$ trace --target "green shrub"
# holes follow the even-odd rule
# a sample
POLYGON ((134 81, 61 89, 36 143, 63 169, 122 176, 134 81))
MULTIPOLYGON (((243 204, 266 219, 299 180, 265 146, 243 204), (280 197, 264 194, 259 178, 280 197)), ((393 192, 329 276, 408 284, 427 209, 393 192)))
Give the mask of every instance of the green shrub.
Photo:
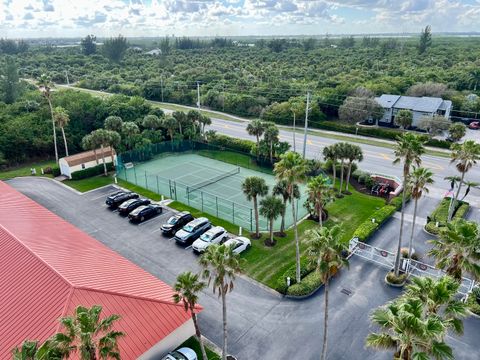
POLYGON ((57 177, 61 175, 61 172, 59 166, 54 166, 51 168, 51 172, 53 176, 53 177, 57 177))
POLYGON ((360 169, 356 169, 358 170, 353 171, 351 175, 351 177, 358 181, 360 180, 358 179, 365 176, 369 176, 369 173, 361 170, 360 169))
MULTIPOLYGON (((389 201, 389 204, 396 207, 396 210, 400 211, 402 207, 403 197, 403 192, 401 192, 401 193, 389 201)), ((407 192, 405 202, 407 203, 410 201, 411 197, 411 193, 409 192, 407 192)))
MULTIPOLYGON (((104 168, 103 164, 102 164, 97 165, 97 166, 74 172, 71 175, 72 180, 79 180, 99 175, 104 173, 104 168)), ((114 168, 112 163, 107 163, 107 170, 110 171, 114 168)))
POLYGON ((209 142, 210 144, 221 147, 225 147, 229 149, 236 150, 248 154, 250 154, 252 148, 255 144, 255 142, 248 140, 244 140, 224 135, 219 134, 215 134, 209 142))
MULTIPOLYGON (((275 288, 277 291, 283 294, 286 294, 288 289, 287 284, 287 278, 290 277, 290 286, 296 284, 296 265, 294 264, 285 271, 283 275, 279 276, 277 280, 277 284, 275 288)), ((307 259, 301 259, 300 264, 300 275, 302 280, 306 276, 314 270, 308 263, 307 259)))
POLYGON ((287 295, 296 296, 304 296, 310 294, 316 290, 323 284, 320 277, 319 273, 316 271, 312 271, 302 279, 300 283, 295 284, 289 287, 287 291, 287 295))
POLYGON ((466 304, 471 312, 479 316, 480 316, 480 287, 475 287, 477 288, 474 288, 471 294, 469 294, 466 304))
POLYGON ((381 208, 377 210, 365 221, 354 231, 353 237, 357 237, 360 241, 364 242, 368 240, 374 233, 379 227, 382 224, 395 213, 396 207, 392 205, 386 205, 381 208), (375 219, 375 222, 372 222, 372 219, 375 219))
MULTIPOLYGON (((451 198, 444 198, 440 203, 428 217, 427 215, 427 223, 425 228, 428 232, 436 235, 440 233, 441 229, 446 226, 448 215, 448 211, 450 204, 451 198), (438 227, 435 225, 438 221, 438 227)), ((470 206, 468 202, 458 201, 458 204, 452 220, 459 219, 464 217, 468 211, 470 206)))
POLYGON ((401 274, 397 277, 394 272, 393 273, 392 271, 388 273, 386 277, 387 281, 392 284, 400 284, 404 283, 407 278, 407 274, 405 273, 401 274))

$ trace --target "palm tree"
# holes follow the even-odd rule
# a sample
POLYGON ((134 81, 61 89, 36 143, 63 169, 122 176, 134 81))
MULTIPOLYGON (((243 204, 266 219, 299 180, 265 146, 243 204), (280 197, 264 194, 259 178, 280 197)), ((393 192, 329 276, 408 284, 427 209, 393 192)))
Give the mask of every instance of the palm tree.
POLYGON ((464 181, 464 185, 468 186, 467 187, 464 195, 461 200, 461 201, 465 201, 464 200, 469 193, 472 187, 477 188, 480 184, 476 182, 466 181, 464 181))
POLYGON ((480 144, 479 144, 472 140, 467 140, 461 144, 455 143, 451 145, 451 163, 456 163, 456 168, 461 174, 461 178, 456 192, 452 203, 449 209, 448 216, 448 222, 452 219, 454 213, 457 206, 457 202, 464 179, 465 175, 477 162, 480 158, 480 144))
POLYGON ((403 297, 387 304, 386 306, 376 309, 371 316, 371 321, 380 327, 381 332, 377 333, 372 333, 367 336, 366 346, 381 350, 394 350, 394 359, 402 360, 427 359, 432 355, 436 359, 454 359, 452 350, 443 340, 448 329, 439 317, 432 315, 426 315, 422 301, 414 297, 403 297))
POLYGON ((479 266, 480 254, 478 251, 480 242, 480 230, 478 225, 474 222, 467 221, 463 219, 459 219, 448 223, 440 232, 438 237, 440 238, 428 241, 434 246, 428 254, 435 257, 437 267, 446 271, 447 274, 459 281, 462 279, 463 272, 469 272, 476 279, 480 279, 480 264, 479 266))
POLYGON ((132 150, 134 143, 133 139, 135 135, 139 133, 139 129, 138 125, 133 122, 124 122, 122 125, 121 132, 122 134, 125 138, 125 143, 128 150, 132 150))
POLYGON ((119 132, 121 132, 123 121, 121 117, 117 116, 109 116, 105 119, 104 124, 104 128, 108 130, 119 132))
POLYGON ((176 130, 178 127, 178 123, 176 119, 172 116, 171 115, 167 115, 163 120, 163 126, 167 131, 169 135, 170 139, 171 147, 173 149, 174 134, 176 130))
POLYGON ((275 164, 274 169, 277 179, 286 181, 288 185, 288 191, 292 206, 292 210, 295 242, 296 248, 296 278, 298 284, 301 280, 300 271, 300 250, 297 225, 297 215, 295 209, 295 201, 293 201, 294 195, 294 186, 305 181, 307 170, 307 163, 297 152, 287 152, 281 155, 281 160, 275 164))
POLYGON ((268 194, 268 187, 264 179, 260 177, 255 176, 251 176, 246 178, 242 184, 242 190, 246 197, 249 202, 253 200, 255 221, 255 237, 258 238, 260 237, 259 230, 259 223, 258 200, 258 196, 264 196, 268 194))
POLYGON ((428 194, 429 190, 427 186, 434 183, 433 176, 433 172, 426 168, 417 167, 419 168, 414 168, 411 176, 409 180, 409 187, 411 190, 411 196, 414 201, 414 208, 412 228, 410 238, 408 252, 408 257, 410 258, 412 254, 412 250, 414 233, 416 221, 418 200, 421 198, 424 193, 428 194))
MULTIPOLYGON (((280 232, 283 235, 285 231, 285 219, 287 202, 290 200, 291 201, 288 184, 286 180, 282 180, 277 182, 272 190, 273 195, 277 195, 282 197, 284 206, 282 214, 280 232)), ((294 199, 300 199, 300 192, 299 188, 297 184, 294 184, 293 191, 294 199)))
POLYGON ((480 69, 476 68, 472 68, 469 72, 469 79, 470 83, 473 87, 473 91, 477 91, 477 87, 480 82, 480 69))
POLYGON ((270 163, 273 164, 274 145, 279 142, 279 130, 277 126, 275 124, 271 123, 266 123, 265 126, 264 137, 269 147, 269 155, 270 163))
POLYGON ((261 120, 257 119, 252 120, 248 123, 246 130, 249 135, 254 136, 256 137, 257 151, 257 161, 259 157, 260 136, 261 137, 262 136, 265 130, 265 128, 264 124, 261 120))
POLYGON ((338 159, 338 156, 337 149, 334 144, 330 146, 326 147, 323 150, 323 155, 325 160, 330 160, 332 164, 333 182, 333 187, 335 187, 336 179, 336 167, 338 159))
POLYGON ((36 360, 40 359, 53 360, 59 360, 67 358, 70 352, 62 352, 61 350, 52 339, 48 339, 42 344, 40 346, 38 341, 25 340, 20 347, 13 348, 12 354, 13 360, 36 360))
POLYGON ((60 107, 56 107, 54 110, 54 117, 56 125, 60 127, 62 134, 65 148, 66 156, 69 156, 69 154, 67 142, 65 134, 64 127, 67 126, 70 120, 68 113, 64 108, 60 107))
POLYGON ((311 263, 319 274, 324 285, 325 293, 325 303, 324 324, 323 345, 321 359, 323 360, 326 358, 328 333, 328 309, 329 281, 330 277, 334 275, 342 265, 348 265, 348 260, 342 256, 343 252, 348 249, 348 238, 341 238, 341 231, 340 226, 336 225, 330 228, 321 227, 309 230, 305 233, 308 244, 307 254, 311 263))
POLYGON ((188 119, 186 114, 184 112, 180 111, 175 111, 172 113, 173 119, 174 117, 176 121, 179 129, 179 134, 183 136, 183 126, 187 124, 188 123, 188 119))
POLYGON ((95 305, 90 308, 79 306, 75 309, 74 315, 61 318, 60 321, 64 328, 64 332, 56 334, 52 337, 52 341, 61 349, 66 349, 68 353, 79 352, 79 359, 84 360, 108 359, 109 358, 120 359, 120 355, 118 347, 118 339, 124 335, 123 332, 112 330, 116 321, 120 318, 118 315, 111 315, 105 318, 99 319, 103 307, 95 305))
POLYGON ((313 178, 307 183, 308 194, 310 201, 314 204, 316 213, 319 217, 319 222, 320 226, 323 226, 323 221, 322 217, 323 211, 324 206, 329 202, 333 200, 333 190, 328 178, 321 175, 313 178))
POLYGON ((200 345, 203 359, 208 360, 207 356, 201 335, 200 328, 198 322, 196 310, 198 301, 198 294, 206 287, 205 283, 199 280, 199 275, 191 272, 184 272, 177 276, 177 280, 174 286, 176 292, 173 297, 175 303, 183 303, 186 312, 190 312, 194 324, 196 335, 200 345))
POLYGON ((348 192, 348 189, 350 181, 351 171, 353 162, 357 161, 360 162, 363 160, 363 152, 360 146, 351 144, 348 144, 348 150, 346 154, 346 158, 348 161, 347 173, 346 186, 346 192, 348 192))
POLYGON ((260 214, 269 220, 269 232, 270 230, 269 242, 267 242, 267 246, 274 246, 273 235, 273 223, 279 216, 285 212, 285 206, 281 199, 280 199, 275 196, 271 195, 266 197, 260 201, 260 214))
MULTIPOLYGON (((113 145, 113 142, 119 142, 119 134, 113 131, 102 129, 98 129, 93 131, 82 140, 82 143, 87 146, 87 145, 92 146, 100 146, 102 155, 102 159, 104 170, 104 175, 107 176, 108 174, 107 168, 105 160, 105 156, 104 147, 107 146, 113 145)), ((113 164, 113 149, 111 154, 112 160, 113 164)))
POLYGON ((457 298, 457 293, 461 284, 449 276, 445 276, 437 280, 427 277, 413 277, 410 284, 406 288, 405 296, 415 297, 421 300, 425 308, 428 315, 432 315, 439 316, 449 328, 459 335, 463 334, 463 323, 462 318, 466 316, 467 312, 466 304, 457 298))
POLYGON ((114 153, 116 148, 120 145, 121 141, 121 136, 115 131, 111 131, 107 130, 106 136, 107 136, 106 140, 106 144, 110 147, 110 153, 112 165, 115 170, 115 168, 114 153))
POLYGON ((344 164, 350 150, 350 144, 346 143, 342 142, 344 143, 338 143, 334 144, 335 151, 337 155, 338 159, 340 159, 340 181, 339 194, 341 194, 343 190, 344 172, 345 168, 344 164))
POLYGON ((405 133, 397 138, 397 143, 395 146, 394 153, 396 158, 393 163, 396 164, 403 160, 403 182, 401 218, 399 236, 394 270, 395 276, 399 277, 400 267, 400 262, 403 233, 405 208, 406 197, 408 181, 411 167, 414 164, 420 167, 421 159, 421 155, 425 152, 424 143, 426 141, 419 136, 411 133, 405 133))
POLYGON ((226 297, 227 293, 233 290, 234 286, 234 281, 237 274, 241 273, 241 269, 239 256, 233 252, 233 247, 224 245, 215 245, 209 246, 205 252, 201 257, 199 262, 203 269, 202 274, 203 278, 208 279, 208 284, 213 283, 213 293, 217 292, 222 301, 223 327, 223 335, 222 360, 226 360, 227 352, 227 320, 226 297))
POLYGON ((48 76, 44 74, 42 74, 38 82, 38 86, 48 103, 51 115, 52 120, 53 134, 54 142, 55 156, 56 162, 58 165, 59 156, 58 158, 58 153, 56 133, 56 127, 54 113, 51 96, 51 88, 53 84, 48 76))
POLYGON ((203 114, 202 113, 199 119, 199 123, 201 124, 201 133, 203 138, 205 138, 205 126, 207 125, 211 125, 212 123, 211 118, 203 114))

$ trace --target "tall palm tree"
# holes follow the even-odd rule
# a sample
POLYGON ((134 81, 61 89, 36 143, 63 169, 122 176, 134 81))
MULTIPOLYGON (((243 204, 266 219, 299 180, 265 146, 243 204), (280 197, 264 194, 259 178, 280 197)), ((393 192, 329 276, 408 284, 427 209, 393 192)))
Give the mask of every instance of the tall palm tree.
MULTIPOLYGON (((284 235, 285 229, 285 219, 287 203, 289 200, 291 201, 288 184, 286 180, 281 180, 277 182, 272 190, 273 195, 277 195, 282 197, 284 206, 283 211, 281 215, 281 222, 280 233, 284 235)), ((296 183, 293 188, 293 194, 294 199, 300 199, 300 192, 299 188, 296 183)))
POLYGON ((54 110, 54 116, 56 124, 57 125, 59 126, 61 130, 65 148, 66 156, 69 156, 68 146, 66 138, 64 129, 68 124, 70 120, 68 113, 64 108, 60 107, 56 107, 54 110))
POLYGON ((56 133, 56 127, 51 95, 51 89, 53 85, 50 78, 46 74, 42 74, 37 84, 40 90, 47 101, 49 106, 52 122, 54 145, 56 163, 58 163, 59 158, 58 155, 58 151, 56 133))
POLYGON ((119 116, 109 116, 105 119, 104 124, 104 128, 107 130, 115 131, 117 132, 121 132, 123 121, 121 117, 119 116))
POLYGON ((259 222, 258 199, 259 196, 264 196, 268 194, 268 187, 264 179, 260 177, 255 176, 252 176, 245 178, 242 184, 242 190, 246 197, 249 202, 253 200, 255 221, 255 234, 256 238, 260 238, 259 229, 259 222))
POLYGON ((461 201, 465 201, 464 200, 469 193, 472 187, 476 188, 477 187, 480 185, 480 183, 476 182, 468 181, 464 181, 464 185, 468 186, 467 187, 464 195, 461 200, 461 201))
POLYGON ((199 121, 201 125, 201 134, 204 139, 205 137, 205 127, 212 124, 211 118, 203 114, 200 115, 199 121))
POLYGON ((414 297, 403 297, 375 310, 371 316, 371 321, 380 327, 381 332, 368 334, 366 341, 366 346, 381 350, 394 350, 394 359, 399 360, 428 359, 431 355, 436 359, 454 359, 452 350, 443 340, 447 332, 447 328, 440 318, 434 315, 426 315, 422 301, 414 297))
POLYGON ((323 149, 323 155, 325 160, 330 160, 332 164, 333 182, 333 187, 335 187, 336 179, 336 167, 338 160, 338 156, 337 149, 334 144, 323 149))
POLYGON ((427 277, 413 277, 410 284, 406 288, 405 296, 410 297, 415 297, 421 300, 425 308, 428 315, 434 315, 440 317, 449 328, 459 335, 463 334, 463 323, 462 318, 466 317, 467 311, 466 304, 457 298, 457 292, 461 284, 449 276, 445 276, 437 280, 427 277))
POLYGON ((120 138, 119 134, 113 131, 102 129, 98 129, 93 131, 82 140, 83 145, 95 146, 95 148, 100 145, 102 155, 102 159, 104 170, 104 175, 107 176, 108 174, 107 165, 106 165, 104 148, 107 146, 111 146, 111 153, 110 155, 112 159, 112 163, 114 166, 113 149, 113 145, 120 143, 120 138))
POLYGON ((351 173, 352 166, 355 161, 361 162, 363 159, 363 152, 360 146, 352 144, 348 144, 348 149, 346 158, 348 161, 347 169, 346 188, 346 192, 348 192, 349 185, 350 181, 351 173))
POLYGON ((451 163, 456 163, 456 168, 461 174, 461 178, 456 192, 452 203, 449 209, 448 216, 448 222, 452 219, 454 213, 457 206, 457 202, 464 179, 465 175, 477 162, 480 158, 480 144, 472 140, 467 140, 461 144, 455 143, 451 145, 451 163))
POLYGON ((133 122, 124 122, 122 125, 121 131, 122 135, 124 138, 127 149, 130 150, 133 148, 134 142, 134 136, 138 134, 140 131, 138 125, 133 122))
POLYGON ((477 87, 480 82, 480 68, 479 70, 476 66, 469 71, 469 80, 472 87, 473 85, 473 91, 477 91, 477 87))
POLYGON ((435 257, 437 267, 446 271, 447 274, 460 281, 464 272, 469 272, 476 280, 480 279, 480 254, 478 250, 480 246, 480 230, 478 224, 463 219, 460 219, 447 223, 445 228, 440 231, 438 239, 429 240, 433 247, 428 254, 435 257))
POLYGON ((175 303, 183 303, 186 312, 191 314, 195 329, 195 332, 200 345, 203 359, 208 360, 207 356, 201 335, 200 328, 198 322, 196 310, 198 301, 198 294, 207 286, 203 281, 199 280, 199 275, 188 271, 178 275, 174 288, 176 292, 173 297, 175 303))
POLYGON ((281 214, 285 212, 285 206, 281 199, 280 199, 275 196, 271 195, 267 196, 260 201, 260 214, 269 220, 269 240, 266 245, 272 246, 274 245, 273 236, 273 226, 274 220, 276 220, 281 214))
POLYGON ((293 222, 296 251, 296 278, 298 284, 301 280, 300 271, 300 249, 297 225, 297 215, 295 210, 294 191, 295 185, 305 182, 307 170, 307 163, 297 152, 287 152, 281 155, 281 160, 275 164, 274 169, 277 179, 286 181, 288 185, 288 192, 290 196, 292 207, 293 222))
POLYGON ((118 347, 118 339, 124 335, 124 332, 113 330, 115 323, 120 317, 117 315, 113 315, 100 319, 102 307, 98 305, 95 305, 90 308, 79 306, 75 310, 74 315, 61 318, 60 321, 64 328, 64 332, 56 334, 52 338, 59 348, 64 349, 68 349, 69 353, 78 353, 80 360, 92 360, 113 358, 120 359, 120 355, 118 347))
POLYGON ((342 143, 338 143, 334 144, 335 151, 337 155, 337 158, 340 159, 340 181, 339 194, 341 194, 343 190, 344 174, 345 166, 345 161, 350 151, 350 144, 343 142, 342 143))
POLYGON ((333 200, 333 191, 332 187, 328 178, 321 175, 313 178, 307 183, 308 195, 310 200, 314 204, 316 213, 319 217, 319 222, 320 226, 323 226, 323 221, 322 217, 324 206, 329 202, 333 200))
POLYGON ((323 360, 326 358, 328 333, 328 318, 329 280, 338 270, 343 265, 348 265, 348 260, 342 256, 343 252, 348 249, 348 238, 341 238, 341 231, 340 226, 336 225, 331 228, 322 227, 311 229, 306 232, 306 237, 308 244, 307 254, 311 263, 319 274, 324 285, 325 293, 324 331, 323 336, 323 345, 321 359, 323 360))
POLYGON ((213 293, 217 292, 222 301, 223 327, 223 335, 222 360, 226 360, 227 352, 227 319, 226 296, 234 287, 234 281, 237 274, 241 273, 241 268, 239 256, 233 252, 233 248, 224 244, 220 245, 216 245, 209 246, 205 252, 201 257, 199 262, 203 269, 202 274, 203 278, 208 279, 208 284, 213 283, 213 293))
POLYGON ((183 136, 183 132, 184 124, 185 126, 188 122, 188 119, 186 114, 184 112, 180 111, 174 111, 172 114, 172 116, 176 119, 179 130, 179 134, 183 136))
POLYGON ((163 120, 163 126, 167 131, 169 135, 170 139, 171 147, 173 150, 173 146, 174 136, 175 132, 178 127, 178 123, 176 119, 172 116, 171 115, 167 115, 163 120))
POLYGON ((260 136, 261 137, 262 136, 265 130, 265 128, 264 124, 261 120, 257 119, 252 120, 248 123, 246 130, 249 135, 254 136, 256 137, 257 151, 257 161, 259 157, 260 136))
POLYGON ((273 164, 274 146, 275 144, 279 142, 279 130, 277 126, 273 123, 266 123, 265 128, 264 134, 264 138, 267 143, 269 147, 269 155, 270 163, 273 164))
POLYGON ((398 137, 397 138, 397 143, 395 146, 394 153, 396 158, 393 163, 396 164, 403 161, 402 205, 400 227, 394 271, 396 276, 399 276, 400 269, 401 251, 403 234, 405 207, 408 180, 410 175, 411 166, 414 165, 420 166, 421 162, 421 155, 425 152, 424 143, 426 141, 419 136, 411 133, 405 133, 398 137))
POLYGON ((411 176, 409 180, 409 187, 411 190, 411 196, 414 201, 414 208, 412 228, 410 238, 408 252, 408 256, 411 257, 412 253, 413 240, 415 228, 417 213, 417 209, 418 201, 425 192, 426 195, 429 191, 427 186, 434 183, 433 177, 433 173, 429 169, 420 167, 416 168, 414 166, 411 176))

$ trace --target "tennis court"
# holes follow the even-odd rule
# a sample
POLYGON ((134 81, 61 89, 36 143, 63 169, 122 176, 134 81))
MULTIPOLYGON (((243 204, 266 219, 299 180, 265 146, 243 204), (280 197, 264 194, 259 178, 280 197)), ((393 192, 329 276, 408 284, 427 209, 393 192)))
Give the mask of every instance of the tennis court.
MULTIPOLYGON (((244 179, 250 176, 256 176, 264 178, 271 191, 276 181, 274 176, 209 158, 191 152, 167 153, 148 161, 135 163, 131 166, 123 166, 118 174, 120 178, 150 190, 181 202, 250 230, 254 228, 254 215, 252 202, 247 200, 240 187, 244 179)), ((299 201, 298 216, 302 217, 307 213, 302 205, 304 200, 304 196, 299 201)), ((293 225, 293 218, 289 207, 286 213, 286 226, 293 225)), ((260 227, 263 231, 268 229, 268 221, 260 216, 260 227)), ((280 218, 275 222, 275 230, 280 227, 280 218)))

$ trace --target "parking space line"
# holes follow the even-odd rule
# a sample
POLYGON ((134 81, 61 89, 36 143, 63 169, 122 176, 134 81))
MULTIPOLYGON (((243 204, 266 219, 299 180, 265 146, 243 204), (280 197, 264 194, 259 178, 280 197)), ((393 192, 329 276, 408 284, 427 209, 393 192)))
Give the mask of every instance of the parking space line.
POLYGON ((101 198, 104 198, 108 195, 104 194, 103 195, 95 197, 95 198, 90 199, 90 201, 92 201, 97 200, 101 198))
POLYGON ((152 234, 157 232, 162 230, 160 229, 162 228, 158 228, 150 233, 152 233, 152 234))
POLYGON ((192 245, 191 245, 187 247, 185 247, 185 250, 191 249, 192 247, 192 245))
POLYGON ((138 224, 138 226, 141 226, 149 223, 153 220, 154 220, 158 217, 154 217, 150 219, 149 219, 138 224))

